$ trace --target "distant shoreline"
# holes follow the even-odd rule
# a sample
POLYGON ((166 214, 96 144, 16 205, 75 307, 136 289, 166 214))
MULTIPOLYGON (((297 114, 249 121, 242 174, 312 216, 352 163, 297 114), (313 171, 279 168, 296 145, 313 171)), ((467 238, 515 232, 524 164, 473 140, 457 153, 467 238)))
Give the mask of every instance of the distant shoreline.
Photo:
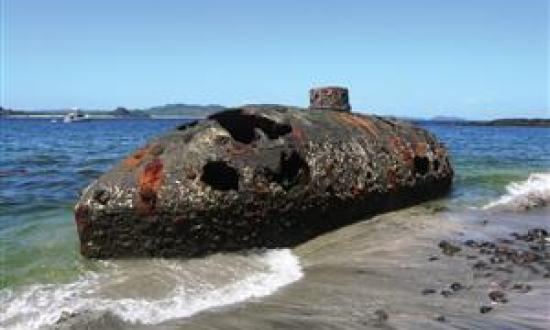
MULTIPOLYGON (((142 116, 121 116, 99 115, 89 115, 88 119, 92 121, 101 120, 161 120, 178 119, 197 120, 206 118, 207 115, 203 116, 191 115, 170 115, 164 116, 160 115, 142 116)), ((65 115, 42 115, 4 115, 0 116, 0 119, 15 120, 15 119, 30 120, 58 120, 62 121, 65 115)))
POLYGON ((541 127, 550 128, 550 119, 534 118, 530 119, 522 118, 518 119, 510 118, 502 118, 504 119, 486 120, 413 120, 413 122, 421 123, 426 122, 435 123, 443 125, 462 126, 474 126, 497 127, 541 127))
MULTIPOLYGON (((504 119, 488 120, 484 121, 480 120, 459 120, 455 121, 445 120, 438 120, 422 119, 418 120, 410 119, 405 120, 418 124, 428 123, 432 124, 454 126, 472 126, 495 127, 535 127, 550 128, 550 119, 504 119)), ((91 121, 108 120, 175 120, 179 119, 190 120, 198 120, 205 119, 209 114, 203 116, 195 115, 169 115, 165 116, 161 115, 141 116, 120 116, 98 115, 91 115, 88 117, 91 121)), ((34 114, 30 115, 1 115, 0 119, 9 120, 51 120, 62 121, 65 115, 53 115, 34 114)))
MULTIPOLYGON (((200 105, 171 104, 163 106, 150 108, 143 110, 131 110, 121 107, 111 111, 87 110, 81 112, 88 115, 89 120, 132 120, 139 119, 148 120, 187 119, 196 120, 203 119, 214 113, 228 109, 219 105, 200 105)), ((431 119, 411 118, 403 118, 388 116, 389 117, 417 123, 429 123, 442 125, 463 126, 513 127, 550 127, 550 119, 540 118, 505 118, 490 120, 469 120, 458 118, 446 118, 444 119, 437 117, 431 119)), ((61 120, 70 110, 48 111, 35 111, 15 110, 0 108, 0 119, 38 119, 61 120)))
MULTIPOLYGON (((404 119, 404 120, 419 124, 425 123, 454 126, 472 126, 495 127, 535 127, 550 128, 550 119, 502 119, 482 121, 458 120, 455 121, 422 119, 404 119)), ((199 120, 204 119, 211 113, 207 113, 203 115, 192 114, 188 115, 158 115, 136 116, 91 115, 88 117, 91 121, 104 120, 185 120, 199 120)), ((16 115, 1 115, 0 119, 11 120, 57 120, 62 121, 65 114, 18 114, 16 115)))
POLYGON ((483 122, 473 121, 469 122, 469 125, 478 126, 516 126, 539 127, 550 127, 550 119, 499 119, 483 122))
POLYGON ((227 109, 219 105, 201 105, 179 104, 168 104, 166 105, 142 109, 130 109, 123 107, 118 107, 112 110, 77 109, 77 108, 70 109, 48 110, 35 110, 31 111, 27 110, 9 109, 0 107, 0 118, 37 119, 61 119, 69 113, 77 112, 88 116, 88 118, 93 120, 100 119, 191 119, 197 119, 204 118, 213 113, 227 109))

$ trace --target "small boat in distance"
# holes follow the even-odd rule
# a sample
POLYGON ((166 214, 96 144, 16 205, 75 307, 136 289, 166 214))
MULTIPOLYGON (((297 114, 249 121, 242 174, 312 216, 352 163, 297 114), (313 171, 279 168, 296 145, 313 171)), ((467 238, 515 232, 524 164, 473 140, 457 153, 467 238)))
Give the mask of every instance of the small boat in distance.
POLYGON ((73 108, 72 111, 68 113, 64 116, 63 121, 65 123, 70 123, 77 122, 86 121, 90 119, 88 115, 83 113, 79 110, 77 108, 73 108))

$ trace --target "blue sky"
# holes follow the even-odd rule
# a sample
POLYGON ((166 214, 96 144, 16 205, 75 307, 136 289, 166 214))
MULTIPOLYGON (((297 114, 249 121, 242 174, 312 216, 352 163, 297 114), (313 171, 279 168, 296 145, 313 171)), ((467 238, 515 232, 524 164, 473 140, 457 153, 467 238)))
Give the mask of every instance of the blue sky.
POLYGON ((322 1, 213 1, 121 1, 1 0, 1 104, 5 107, 36 109, 73 107, 110 109, 117 106, 142 107, 181 102, 186 103, 236 105, 247 103, 277 103, 307 106, 309 87, 321 85, 342 85, 350 88, 352 106, 359 111, 384 114, 426 117, 440 115, 474 118, 517 117, 549 117, 549 8, 547 0, 475 0, 446 1, 436 0, 322 1))

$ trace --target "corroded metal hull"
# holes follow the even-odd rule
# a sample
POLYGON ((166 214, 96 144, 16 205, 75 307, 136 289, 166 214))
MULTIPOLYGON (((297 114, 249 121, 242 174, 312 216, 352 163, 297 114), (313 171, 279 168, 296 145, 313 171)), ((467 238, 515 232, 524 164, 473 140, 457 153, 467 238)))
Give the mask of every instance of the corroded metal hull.
POLYGON ((400 207, 442 195, 450 189, 453 173, 446 149, 427 131, 403 122, 346 112, 321 110, 298 110, 281 107, 244 107, 215 114, 204 120, 185 125, 163 136, 154 139, 131 155, 86 188, 75 208, 75 218, 81 243, 81 252, 84 256, 96 258, 139 256, 190 257, 221 251, 229 251, 257 247, 278 247, 295 245, 319 234, 359 220, 373 213, 400 207))

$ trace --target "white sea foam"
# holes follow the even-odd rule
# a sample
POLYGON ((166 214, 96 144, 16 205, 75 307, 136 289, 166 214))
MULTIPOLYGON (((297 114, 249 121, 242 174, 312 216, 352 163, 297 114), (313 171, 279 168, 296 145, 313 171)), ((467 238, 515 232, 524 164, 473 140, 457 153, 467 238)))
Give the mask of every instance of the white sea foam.
POLYGON ((508 192, 496 200, 489 203, 482 207, 485 209, 498 209, 519 211, 534 208, 546 206, 550 204, 550 173, 531 173, 527 180, 519 182, 513 182, 507 185, 506 190, 508 192))
POLYGON ((76 312, 87 310, 107 310, 111 311, 126 321, 154 324, 170 319, 185 317, 210 308, 236 303, 247 299, 269 295, 284 286, 300 279, 303 275, 298 259, 288 248, 244 255, 219 255, 209 259, 185 261, 161 260, 151 261, 141 273, 123 263, 110 263, 106 271, 90 273, 71 283, 65 284, 34 285, 23 290, 0 292, 0 328, 19 329, 31 329, 55 323, 63 311, 76 312))

